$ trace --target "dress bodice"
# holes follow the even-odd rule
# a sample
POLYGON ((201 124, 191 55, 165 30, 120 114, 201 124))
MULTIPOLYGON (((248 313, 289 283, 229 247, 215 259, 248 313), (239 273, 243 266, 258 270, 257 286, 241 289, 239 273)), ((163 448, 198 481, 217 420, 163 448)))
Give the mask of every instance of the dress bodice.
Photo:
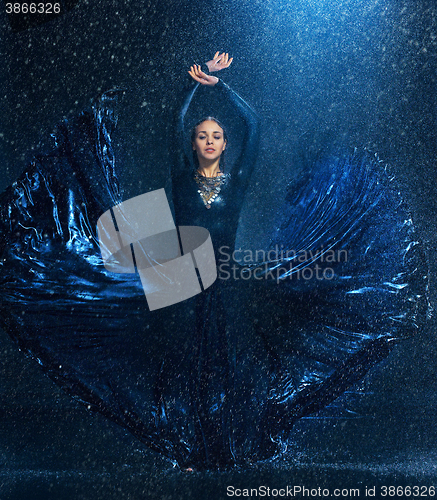
POLYGON ((176 224, 180 226, 191 225, 203 227, 209 231, 216 254, 220 247, 225 246, 230 248, 234 245, 243 196, 238 196, 230 174, 223 174, 220 183, 206 179, 204 183, 215 185, 220 189, 215 194, 215 199, 206 205, 200 192, 201 188, 195 180, 195 175, 192 173, 180 175, 173 184, 173 195, 176 217, 176 224))

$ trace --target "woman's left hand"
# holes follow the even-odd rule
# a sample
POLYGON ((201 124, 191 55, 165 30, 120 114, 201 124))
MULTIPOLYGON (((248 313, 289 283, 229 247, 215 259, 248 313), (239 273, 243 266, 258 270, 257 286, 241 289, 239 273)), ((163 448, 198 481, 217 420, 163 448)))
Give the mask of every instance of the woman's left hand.
POLYGON ((192 65, 189 71, 190 76, 196 81, 203 85, 212 86, 214 86, 219 80, 218 78, 210 75, 208 75, 202 71, 200 65, 192 65))
POLYGON ((224 52, 220 54, 220 52, 216 52, 212 60, 208 61, 206 64, 208 68, 209 72, 213 72, 222 70, 223 69, 228 68, 231 64, 233 60, 233 58, 229 58, 229 54, 224 52))

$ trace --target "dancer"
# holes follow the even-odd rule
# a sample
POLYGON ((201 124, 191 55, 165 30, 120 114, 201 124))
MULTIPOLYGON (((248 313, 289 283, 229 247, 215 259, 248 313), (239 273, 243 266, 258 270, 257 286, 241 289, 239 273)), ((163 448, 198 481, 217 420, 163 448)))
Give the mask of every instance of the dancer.
MULTIPOLYGON (((216 99, 222 101, 226 100, 244 124, 242 131, 240 156, 233 165, 224 165, 224 155, 228 142, 226 130, 217 118, 209 116, 198 121, 191 129, 189 149, 184 143, 188 135, 185 130, 185 117, 198 86, 189 91, 181 110, 178 121, 179 150, 172 167, 172 186, 176 220, 177 225, 201 226, 209 229, 217 260, 221 249, 234 247, 241 210, 251 175, 255 165, 259 143, 259 126, 256 114, 244 100, 214 75, 204 73, 199 65, 192 65, 189 73, 194 82, 213 89, 216 99), (191 151, 194 155, 184 156, 184 151, 191 151)), ((191 361, 192 373, 191 407, 194 413, 195 431, 195 445, 187 458, 188 464, 195 467, 200 463, 213 467, 225 467, 236 462, 236 451, 234 427, 238 414, 237 410, 241 396, 235 385, 235 339, 229 327, 230 319, 223 296, 234 293, 228 283, 219 279, 212 286, 196 297, 196 320, 193 334, 196 338, 195 355, 191 361)), ((232 61, 227 53, 218 53, 206 64, 211 74, 229 67, 232 61)), ((246 391, 250 390, 246 380, 246 391)))

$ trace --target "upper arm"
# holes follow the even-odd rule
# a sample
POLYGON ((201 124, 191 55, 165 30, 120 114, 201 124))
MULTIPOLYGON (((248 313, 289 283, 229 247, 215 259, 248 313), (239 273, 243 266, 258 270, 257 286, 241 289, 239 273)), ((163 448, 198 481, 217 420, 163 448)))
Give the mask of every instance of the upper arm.
POLYGON ((233 182, 237 182, 243 191, 246 189, 257 158, 259 147, 259 121, 258 117, 254 111, 241 97, 222 82, 221 86, 227 93, 238 114, 243 120, 245 124, 245 129, 241 152, 232 170, 233 182))

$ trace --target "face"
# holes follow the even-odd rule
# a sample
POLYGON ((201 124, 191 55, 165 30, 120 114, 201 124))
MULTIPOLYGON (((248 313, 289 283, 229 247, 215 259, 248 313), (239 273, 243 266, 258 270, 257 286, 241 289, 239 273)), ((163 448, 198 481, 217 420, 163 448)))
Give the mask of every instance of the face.
POLYGON ((219 159, 226 146, 223 129, 214 121, 208 120, 203 122, 196 127, 195 137, 192 145, 197 154, 199 161, 204 160, 208 160, 213 161, 219 159))

